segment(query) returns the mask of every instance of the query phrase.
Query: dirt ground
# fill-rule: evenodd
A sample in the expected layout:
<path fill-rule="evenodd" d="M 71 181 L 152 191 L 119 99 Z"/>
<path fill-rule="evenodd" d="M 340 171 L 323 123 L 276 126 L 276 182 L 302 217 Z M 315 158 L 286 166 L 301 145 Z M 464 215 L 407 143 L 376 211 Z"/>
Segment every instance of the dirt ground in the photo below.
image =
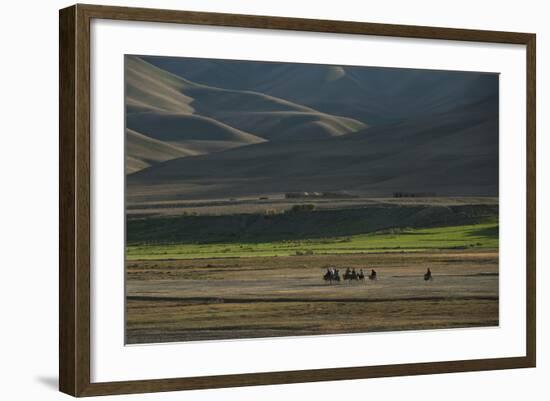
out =
<path fill-rule="evenodd" d="M 459 250 L 419 253 L 397 253 L 241 258 L 184 260 L 127 261 L 126 340 L 128 344 L 266 337 L 448 328 L 494 326 L 499 324 L 498 294 L 499 290 L 498 263 L 498 251 L 482 251 Z M 351 283 L 329 284 L 322 279 L 328 265 L 339 267 L 341 275 L 348 266 L 369 273 L 371 268 L 378 272 L 378 279 Z M 425 281 L 423 275 L 429 266 L 433 274 L 433 281 Z"/>

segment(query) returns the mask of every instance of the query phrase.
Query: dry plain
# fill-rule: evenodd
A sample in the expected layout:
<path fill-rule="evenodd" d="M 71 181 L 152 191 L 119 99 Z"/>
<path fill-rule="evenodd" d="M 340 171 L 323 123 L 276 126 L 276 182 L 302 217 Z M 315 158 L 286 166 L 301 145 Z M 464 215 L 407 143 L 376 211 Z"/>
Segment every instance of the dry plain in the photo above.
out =
<path fill-rule="evenodd" d="M 184 341 L 307 335 L 467 327 L 498 326 L 498 250 L 480 250 L 439 250 L 423 252 L 401 252 L 339 255 L 306 255 L 300 256 L 159 260 L 133 260 L 127 262 L 127 315 L 126 342 L 130 344 Z M 338 266 L 342 272 L 345 267 L 377 271 L 379 280 L 336 284 L 328 284 L 322 278 L 327 265 Z M 423 274 L 429 266 L 434 276 L 433 281 L 424 281 Z"/>

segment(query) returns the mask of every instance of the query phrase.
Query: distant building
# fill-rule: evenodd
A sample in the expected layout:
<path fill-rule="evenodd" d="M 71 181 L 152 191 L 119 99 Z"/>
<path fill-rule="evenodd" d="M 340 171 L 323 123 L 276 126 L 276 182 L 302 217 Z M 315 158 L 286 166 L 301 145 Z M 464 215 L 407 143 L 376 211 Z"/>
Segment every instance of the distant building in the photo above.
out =
<path fill-rule="evenodd" d="M 430 197 L 436 197 L 436 193 L 430 192 L 394 192 L 393 195 L 394 198 L 411 198 Z"/>
<path fill-rule="evenodd" d="M 287 199 L 308 198 L 306 199 L 317 198 L 334 198 L 338 199 L 347 198 L 357 198 L 358 196 L 350 194 L 346 192 L 290 192 L 285 194 L 285 198 Z"/>

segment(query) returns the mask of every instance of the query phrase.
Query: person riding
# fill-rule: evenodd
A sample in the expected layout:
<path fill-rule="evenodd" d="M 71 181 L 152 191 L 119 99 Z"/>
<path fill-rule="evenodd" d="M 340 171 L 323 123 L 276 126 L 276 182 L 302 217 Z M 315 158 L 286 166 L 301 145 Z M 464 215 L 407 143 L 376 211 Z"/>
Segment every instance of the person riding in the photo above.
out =
<path fill-rule="evenodd" d="M 432 279 L 432 274 L 430 268 L 427 268 L 427 271 L 424 276 L 424 280 L 426 280 L 427 281 Z"/>
<path fill-rule="evenodd" d="M 371 269 L 371 274 L 370 272 L 369 279 L 371 280 L 375 280 L 377 276 L 377 274 L 375 270 L 373 269 Z"/>

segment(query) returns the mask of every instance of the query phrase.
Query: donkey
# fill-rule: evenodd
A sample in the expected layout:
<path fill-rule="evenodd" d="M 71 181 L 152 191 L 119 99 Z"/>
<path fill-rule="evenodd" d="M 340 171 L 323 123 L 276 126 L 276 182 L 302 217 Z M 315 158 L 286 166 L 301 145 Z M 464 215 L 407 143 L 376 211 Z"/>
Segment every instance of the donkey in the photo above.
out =
<path fill-rule="evenodd" d="M 371 269 L 371 272 L 369 276 L 368 275 L 369 280 L 377 280 L 377 272 L 373 269 Z"/>
<path fill-rule="evenodd" d="M 333 277 L 333 273 L 331 268 L 327 268 L 327 270 L 323 277 L 324 281 L 329 281 L 327 282 L 332 283 Z"/>
<path fill-rule="evenodd" d="M 433 279 L 432 274 L 430 269 L 428 268 L 426 273 L 424 275 L 424 280 L 427 281 L 432 281 Z"/>
<path fill-rule="evenodd" d="M 362 269 L 359 270 L 361 271 L 357 274 L 359 275 L 357 276 L 359 281 L 363 281 L 365 280 L 365 276 Z"/>
<path fill-rule="evenodd" d="M 356 281 L 358 280 L 358 276 L 354 268 L 350 270 L 349 266 L 343 276 L 344 280 L 350 280 L 350 282 L 355 280 Z"/>
<path fill-rule="evenodd" d="M 324 274 L 323 279 L 331 284 L 332 284 L 332 281 L 340 282 L 339 270 L 337 269 L 332 268 L 328 268 L 326 273 Z"/>

